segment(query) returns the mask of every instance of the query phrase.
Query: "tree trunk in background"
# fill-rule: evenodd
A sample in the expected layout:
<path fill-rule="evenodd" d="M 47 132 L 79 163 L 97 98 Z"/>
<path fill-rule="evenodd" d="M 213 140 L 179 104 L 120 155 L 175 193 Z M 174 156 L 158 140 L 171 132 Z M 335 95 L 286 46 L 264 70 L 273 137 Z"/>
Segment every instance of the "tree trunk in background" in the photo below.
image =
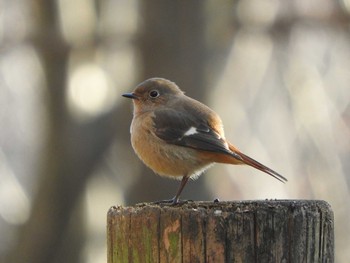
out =
<path fill-rule="evenodd" d="M 205 81 L 205 64 L 206 60 L 205 35 L 205 24 L 204 13 L 205 1 L 186 1 L 158 0 L 145 3 L 141 1 L 140 36 L 139 45 L 142 61 L 142 65 L 140 81 L 153 77 L 163 77 L 171 80 L 175 82 L 190 96 L 205 102 L 207 87 Z M 139 202 L 172 198 L 175 193 L 178 186 L 179 182 L 158 177 L 148 168 L 144 166 L 139 177 L 126 193 L 126 204 L 133 204 Z M 208 192 L 205 187 L 204 180 L 200 178 L 193 184 L 189 183 L 186 187 L 182 196 L 183 199 L 189 199 L 200 200 L 209 198 Z M 148 191 L 144 189 L 157 189 L 157 191 Z"/>
<path fill-rule="evenodd" d="M 117 107 L 105 114 L 99 116 L 85 123 L 81 123 L 74 120 L 67 111 L 65 97 L 68 68 L 68 62 L 71 50 L 60 34 L 57 1 L 48 1 L 38 0 L 34 2 L 38 27 L 32 40 L 35 47 L 41 59 L 45 75 L 47 90 L 45 101 L 47 109 L 47 136 L 42 158 L 42 165 L 38 180 L 38 189 L 32 203 L 31 215 L 28 221 L 20 230 L 16 246 L 10 251 L 6 262 L 42 263 L 51 262 L 79 262 L 81 258 L 81 251 L 84 244 L 84 220 L 82 210 L 78 205 L 88 179 L 115 137 L 119 118 Z"/>

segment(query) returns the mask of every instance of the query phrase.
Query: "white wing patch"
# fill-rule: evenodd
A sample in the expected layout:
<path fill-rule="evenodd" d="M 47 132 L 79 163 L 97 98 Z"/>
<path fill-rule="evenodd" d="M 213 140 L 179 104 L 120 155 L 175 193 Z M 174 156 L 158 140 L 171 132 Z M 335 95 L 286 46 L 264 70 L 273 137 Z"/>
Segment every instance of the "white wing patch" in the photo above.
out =
<path fill-rule="evenodd" d="M 185 132 L 184 135 L 185 136 L 190 136 L 198 133 L 197 129 L 194 127 L 190 127 L 190 129 Z"/>

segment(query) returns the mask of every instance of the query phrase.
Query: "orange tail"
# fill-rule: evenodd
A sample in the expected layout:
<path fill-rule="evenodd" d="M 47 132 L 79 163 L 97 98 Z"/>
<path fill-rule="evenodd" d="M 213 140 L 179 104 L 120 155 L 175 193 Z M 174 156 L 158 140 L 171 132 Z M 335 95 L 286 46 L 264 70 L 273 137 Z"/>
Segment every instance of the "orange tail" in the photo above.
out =
<path fill-rule="evenodd" d="M 236 158 L 230 162 L 234 164 L 241 163 L 243 163 L 247 165 L 251 166 L 259 170 L 268 174 L 278 180 L 284 183 L 288 181 L 287 179 L 278 173 L 248 156 L 239 151 L 238 149 L 233 146 L 234 145 L 229 144 L 229 147 L 232 152 L 239 157 L 240 157 L 240 162 L 237 162 L 237 157 L 233 156 Z"/>

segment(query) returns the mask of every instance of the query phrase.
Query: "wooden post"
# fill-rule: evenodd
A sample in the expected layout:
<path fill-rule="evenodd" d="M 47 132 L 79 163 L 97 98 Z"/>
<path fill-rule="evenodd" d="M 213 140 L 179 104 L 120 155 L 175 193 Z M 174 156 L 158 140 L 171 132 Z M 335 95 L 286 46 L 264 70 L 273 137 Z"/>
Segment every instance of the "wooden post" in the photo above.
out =
<path fill-rule="evenodd" d="M 108 240 L 108 263 L 127 262 L 257 262 L 334 262 L 334 240 L 333 213 L 329 205 L 325 201 L 309 200 L 267 200 L 265 201 L 214 202 L 192 202 L 179 206 L 172 207 L 147 204 L 141 204 L 131 207 L 113 207 L 109 209 L 107 230 Z"/>

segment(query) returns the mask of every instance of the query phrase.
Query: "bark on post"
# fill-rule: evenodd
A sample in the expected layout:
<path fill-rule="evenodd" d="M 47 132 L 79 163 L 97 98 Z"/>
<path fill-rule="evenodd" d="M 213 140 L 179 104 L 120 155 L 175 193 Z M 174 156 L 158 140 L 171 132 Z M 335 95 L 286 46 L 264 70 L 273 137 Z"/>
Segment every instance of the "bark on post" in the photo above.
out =
<path fill-rule="evenodd" d="M 141 204 L 131 207 L 113 207 L 109 210 L 107 231 L 108 239 L 108 263 L 125 262 L 334 262 L 334 240 L 333 213 L 329 205 L 325 201 L 307 200 L 267 200 L 265 201 L 213 202 L 193 202 L 180 206 L 172 207 L 147 204 Z"/>

